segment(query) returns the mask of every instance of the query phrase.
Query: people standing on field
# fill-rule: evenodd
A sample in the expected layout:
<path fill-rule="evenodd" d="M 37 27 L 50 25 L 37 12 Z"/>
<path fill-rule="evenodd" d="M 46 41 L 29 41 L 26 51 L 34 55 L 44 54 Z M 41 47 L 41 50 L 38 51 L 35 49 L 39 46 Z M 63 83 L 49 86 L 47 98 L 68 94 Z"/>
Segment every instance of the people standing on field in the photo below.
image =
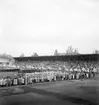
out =
<path fill-rule="evenodd" d="M 0 87 L 9 86 L 25 85 L 32 84 L 35 82 L 36 83 L 49 81 L 49 82 L 61 80 L 74 80 L 79 79 L 77 80 L 82 79 L 80 80 L 85 79 L 90 79 L 95 77 L 95 76 L 99 71 L 99 62 L 97 61 L 98 62 L 86 61 L 53 61 L 55 62 L 51 61 L 45 61 L 37 62 L 39 61 L 30 62 L 29 64 L 29 62 L 21 63 L 19 67 L 23 67 L 24 68 L 23 71 L 27 69 L 28 71 L 28 69 L 32 71 L 34 70 L 34 67 L 36 71 L 34 72 L 32 72 L 28 73 L 28 72 L 21 75 L 21 72 L 19 76 L 14 76 L 13 78 L 9 76 L 0 78 Z"/>

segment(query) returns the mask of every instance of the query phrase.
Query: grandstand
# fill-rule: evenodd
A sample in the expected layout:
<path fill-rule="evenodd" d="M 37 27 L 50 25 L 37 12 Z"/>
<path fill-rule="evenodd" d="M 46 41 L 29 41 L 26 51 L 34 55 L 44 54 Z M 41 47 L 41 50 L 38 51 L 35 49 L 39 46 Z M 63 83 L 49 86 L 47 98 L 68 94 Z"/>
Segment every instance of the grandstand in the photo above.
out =
<path fill-rule="evenodd" d="M 29 57 L 20 57 L 14 58 L 15 60 L 15 64 L 16 68 L 18 68 L 23 71 L 23 69 L 25 73 L 26 71 L 28 72 L 43 71 L 55 71 L 59 70 L 64 71 L 70 71 L 70 69 L 74 69 L 77 67 L 75 66 L 92 65 L 94 61 L 95 64 L 96 62 L 96 66 L 97 64 L 98 66 L 99 56 L 98 54 L 82 54 L 78 55 L 67 55 L 63 56 L 65 55 L 59 56 L 45 56 Z M 81 69 L 80 67 L 79 69 Z"/>
<path fill-rule="evenodd" d="M 95 74 L 99 72 L 99 55 L 97 54 L 81 54 L 77 55 L 71 55 L 53 56 L 44 56 L 26 57 L 13 57 L 13 59 L 12 60 L 6 59 L 1 59 L 0 72 L 1 72 L 0 74 L 4 76 L 7 76 L 7 73 L 12 76 L 13 73 L 13 75 L 18 74 L 23 75 L 24 73 L 24 78 L 31 78 L 35 80 L 36 82 L 39 81 L 46 81 L 46 80 L 50 81 L 58 79 L 70 79 L 86 77 L 87 76 L 87 79 L 89 77 L 94 77 Z M 87 74 L 90 75 L 88 76 L 87 75 Z M 80 75 L 79 76 L 79 77 L 76 76 Z M 12 62 L 13 61 L 15 62 Z"/>
<path fill-rule="evenodd" d="M 66 55 L 52 56 L 44 56 L 30 57 L 13 57 L 15 60 L 16 61 L 20 62 L 25 61 L 61 61 L 74 60 L 84 60 L 86 61 L 91 60 L 95 60 L 93 61 L 99 60 L 99 54 L 80 54 L 78 55 Z"/>
<path fill-rule="evenodd" d="M 58 56 L 60 55 L 56 56 L 45 56 L 29 57 L 18 57 L 14 58 L 15 60 L 15 65 L 17 69 L 20 69 L 20 72 L 25 73 L 27 75 L 28 73 L 28 76 L 32 74 L 31 73 L 34 75 L 35 73 L 35 79 L 37 82 L 39 78 L 40 81 L 42 77 L 38 75 L 41 75 L 43 71 L 43 74 L 44 72 L 46 76 L 45 77 L 44 75 L 45 79 L 49 78 L 49 74 L 50 75 L 53 80 L 54 77 L 55 80 L 55 76 L 56 74 L 59 78 L 62 77 L 60 78 L 65 78 L 66 73 L 70 73 L 68 75 L 72 74 L 70 78 L 74 78 L 75 73 L 80 73 L 81 77 L 82 76 L 84 72 L 85 74 L 83 75 L 88 75 L 85 73 L 90 73 L 89 76 L 93 73 L 97 73 L 99 71 L 98 69 L 99 61 L 98 63 L 99 55 L 97 54 L 81 54 L 77 55 L 64 55 Z M 53 77 L 53 78 L 52 78 L 52 74 L 54 74 Z"/>

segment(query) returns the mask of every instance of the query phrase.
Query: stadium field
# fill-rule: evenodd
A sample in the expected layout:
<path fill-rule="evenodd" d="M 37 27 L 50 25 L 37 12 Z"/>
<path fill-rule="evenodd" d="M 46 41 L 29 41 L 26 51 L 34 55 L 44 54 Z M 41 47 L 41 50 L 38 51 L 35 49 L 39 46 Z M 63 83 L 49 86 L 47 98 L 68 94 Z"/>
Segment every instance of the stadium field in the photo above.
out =
<path fill-rule="evenodd" d="M 99 91 L 98 86 L 98 76 L 96 79 L 80 80 L 71 80 L 55 82 L 51 82 L 39 83 L 34 84 L 25 86 L 21 86 L 5 88 L 1 88 L 0 91 L 0 105 L 99 105 L 98 101 L 99 101 L 98 95 Z"/>

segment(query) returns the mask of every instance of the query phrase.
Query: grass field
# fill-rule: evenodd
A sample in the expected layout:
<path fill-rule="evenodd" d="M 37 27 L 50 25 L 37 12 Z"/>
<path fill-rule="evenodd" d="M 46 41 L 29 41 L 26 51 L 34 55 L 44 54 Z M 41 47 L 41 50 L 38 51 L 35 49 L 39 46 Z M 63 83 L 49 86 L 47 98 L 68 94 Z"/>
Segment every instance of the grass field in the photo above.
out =
<path fill-rule="evenodd" d="M 98 87 L 99 81 L 98 83 L 98 78 L 94 79 L 88 80 L 71 80 L 55 82 L 40 83 L 24 86 L 10 87 L 9 89 L 5 88 L 1 88 L 0 91 L 0 105 L 99 105 L 98 100 L 99 102 L 99 97 L 98 93 L 99 91 Z"/>

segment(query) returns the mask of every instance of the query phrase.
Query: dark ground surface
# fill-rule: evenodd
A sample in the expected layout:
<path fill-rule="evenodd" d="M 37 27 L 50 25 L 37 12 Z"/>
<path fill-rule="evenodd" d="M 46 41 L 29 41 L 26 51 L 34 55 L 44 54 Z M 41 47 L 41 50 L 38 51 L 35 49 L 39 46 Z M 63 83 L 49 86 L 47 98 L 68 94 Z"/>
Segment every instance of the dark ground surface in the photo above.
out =
<path fill-rule="evenodd" d="M 56 82 L 40 83 L 30 85 L 26 86 L 21 86 L 6 88 L 1 88 L 0 91 L 0 105 L 99 105 L 98 100 L 99 102 L 99 86 L 98 77 L 94 78 L 96 79 L 80 80 L 69 80 Z"/>

